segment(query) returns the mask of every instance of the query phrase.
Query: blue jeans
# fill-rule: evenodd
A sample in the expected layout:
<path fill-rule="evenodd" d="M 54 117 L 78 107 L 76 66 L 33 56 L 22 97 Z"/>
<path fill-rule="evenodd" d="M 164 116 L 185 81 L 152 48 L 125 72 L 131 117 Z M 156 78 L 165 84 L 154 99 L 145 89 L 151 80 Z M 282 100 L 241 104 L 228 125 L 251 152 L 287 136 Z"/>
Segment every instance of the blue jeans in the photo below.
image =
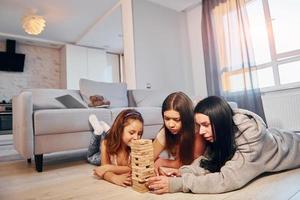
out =
<path fill-rule="evenodd" d="M 99 166 L 101 163 L 101 141 L 104 140 L 105 137 L 107 133 L 103 132 L 101 135 L 94 135 L 96 134 L 92 133 L 92 138 L 91 136 L 90 142 L 87 153 L 87 161 L 91 164 Z"/>

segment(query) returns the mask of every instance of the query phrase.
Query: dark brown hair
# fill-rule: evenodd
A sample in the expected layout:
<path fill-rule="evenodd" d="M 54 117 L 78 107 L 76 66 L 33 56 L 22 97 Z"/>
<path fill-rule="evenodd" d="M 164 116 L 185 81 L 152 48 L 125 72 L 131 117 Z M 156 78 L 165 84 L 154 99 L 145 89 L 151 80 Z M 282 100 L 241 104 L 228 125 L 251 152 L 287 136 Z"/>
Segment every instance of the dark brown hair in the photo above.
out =
<path fill-rule="evenodd" d="M 170 110 L 178 111 L 182 125 L 181 129 L 178 134 L 172 134 L 164 124 L 163 127 L 165 129 L 166 145 L 166 149 L 171 155 L 178 144 L 179 146 L 179 153 L 178 151 L 179 158 L 182 164 L 186 165 L 191 164 L 194 159 L 194 141 L 195 137 L 194 128 L 194 123 L 193 104 L 191 100 L 187 95 L 182 92 L 174 92 L 167 96 L 163 103 L 162 108 L 162 115 L 164 118 L 164 112 Z"/>
<path fill-rule="evenodd" d="M 122 136 L 124 129 L 129 123 L 130 120 L 139 120 L 143 125 L 144 121 L 141 114 L 137 111 L 133 109 L 127 109 L 120 112 L 114 121 L 114 122 L 105 139 L 106 141 L 107 153 L 110 154 L 117 154 L 117 153 L 120 148 L 122 144 Z M 128 148 L 128 153 L 129 151 L 129 146 Z"/>
<path fill-rule="evenodd" d="M 198 103 L 195 108 L 194 112 L 195 114 L 200 113 L 208 116 L 212 127 L 213 136 L 214 140 L 212 143 L 208 143 L 209 153 L 207 155 L 209 159 L 202 159 L 200 162 L 200 166 L 212 172 L 220 172 L 221 167 L 224 166 L 227 161 L 231 159 L 236 151 L 235 134 L 238 129 L 233 120 L 233 116 L 234 114 L 230 106 L 223 98 L 215 96 L 209 96 Z"/>

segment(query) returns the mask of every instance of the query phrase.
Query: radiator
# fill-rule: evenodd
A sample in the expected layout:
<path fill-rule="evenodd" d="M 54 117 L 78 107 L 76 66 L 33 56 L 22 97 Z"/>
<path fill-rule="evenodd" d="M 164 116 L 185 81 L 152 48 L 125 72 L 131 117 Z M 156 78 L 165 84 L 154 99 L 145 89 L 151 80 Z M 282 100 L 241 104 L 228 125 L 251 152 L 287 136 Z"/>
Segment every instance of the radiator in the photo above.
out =
<path fill-rule="evenodd" d="M 296 131 L 300 131 L 300 90 L 296 90 L 288 91 L 286 90 L 284 91 L 268 93 L 263 94 L 262 97 L 264 109 L 265 114 L 268 125 L 268 127 L 272 127 L 290 130 Z"/>

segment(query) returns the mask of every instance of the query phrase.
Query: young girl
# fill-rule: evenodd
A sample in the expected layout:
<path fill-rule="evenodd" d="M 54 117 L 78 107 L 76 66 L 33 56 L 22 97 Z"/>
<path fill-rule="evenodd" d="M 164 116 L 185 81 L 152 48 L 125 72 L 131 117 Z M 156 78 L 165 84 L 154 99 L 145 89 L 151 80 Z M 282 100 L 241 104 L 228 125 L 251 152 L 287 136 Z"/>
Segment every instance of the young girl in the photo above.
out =
<path fill-rule="evenodd" d="M 155 193 L 178 192 L 178 191 L 198 193 L 221 193 L 238 189 L 246 184 L 255 177 L 265 172 L 275 172 L 283 170 L 295 168 L 300 166 L 300 134 L 274 129 L 267 129 L 265 124 L 261 118 L 252 112 L 240 109 L 232 110 L 226 101 L 216 96 L 211 96 L 199 102 L 195 108 L 195 119 L 199 133 L 207 140 L 209 144 L 205 156 L 200 159 L 189 166 L 183 166 L 176 175 L 182 177 L 169 178 L 171 177 L 153 177 L 149 179 L 149 187 L 153 189 Z"/>
<path fill-rule="evenodd" d="M 125 187 L 131 185 L 130 164 L 130 150 L 129 145 L 132 140 L 140 139 L 142 135 L 143 131 L 143 119 L 140 113 L 133 109 L 126 109 L 121 112 L 116 118 L 112 126 L 109 130 L 105 138 L 101 143 L 101 166 L 94 169 L 94 174 L 112 183 Z"/>
<path fill-rule="evenodd" d="M 154 142 L 154 150 L 155 168 L 157 172 L 160 167 L 178 168 L 183 165 L 191 164 L 193 160 L 203 154 L 205 147 L 203 137 L 198 134 L 195 134 L 193 108 L 193 104 L 189 97 L 182 92 L 176 92 L 167 96 L 162 105 L 162 115 L 164 123 L 163 127 L 159 132 Z M 160 153 L 164 150 L 167 151 L 169 158 L 163 158 L 159 157 Z"/>

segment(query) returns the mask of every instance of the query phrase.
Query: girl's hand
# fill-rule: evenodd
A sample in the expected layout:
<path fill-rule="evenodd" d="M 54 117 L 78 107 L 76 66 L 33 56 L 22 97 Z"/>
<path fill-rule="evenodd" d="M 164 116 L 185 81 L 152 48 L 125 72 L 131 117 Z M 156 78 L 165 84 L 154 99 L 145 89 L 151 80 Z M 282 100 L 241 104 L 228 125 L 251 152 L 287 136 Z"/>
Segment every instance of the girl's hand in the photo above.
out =
<path fill-rule="evenodd" d="M 155 161 L 154 166 L 155 173 L 157 176 L 161 174 L 158 172 L 160 172 L 159 169 L 161 167 L 164 165 L 164 159 L 160 158 L 159 158 Z"/>
<path fill-rule="evenodd" d="M 165 176 L 172 177 L 176 176 L 177 177 L 181 176 L 181 175 L 179 171 L 179 169 L 171 168 L 164 167 L 160 167 L 159 170 L 159 174 Z"/>
<path fill-rule="evenodd" d="M 131 173 L 124 173 L 126 174 L 117 175 L 115 174 L 112 178 L 112 182 L 116 184 L 117 185 L 124 187 L 129 186 L 132 184 L 131 175 Z"/>
<path fill-rule="evenodd" d="M 175 169 L 175 170 L 167 173 L 167 176 L 172 177 L 176 176 L 174 177 L 180 177 L 181 175 L 178 169 Z"/>
<path fill-rule="evenodd" d="M 103 178 L 104 174 L 110 170 L 110 165 L 102 165 L 104 166 L 100 166 L 94 169 L 94 175 L 99 176 L 97 177 Z"/>
<path fill-rule="evenodd" d="M 169 191 L 169 181 L 170 177 L 162 176 L 157 176 L 149 178 L 146 184 L 151 192 L 157 194 L 161 194 L 170 192 Z"/>

